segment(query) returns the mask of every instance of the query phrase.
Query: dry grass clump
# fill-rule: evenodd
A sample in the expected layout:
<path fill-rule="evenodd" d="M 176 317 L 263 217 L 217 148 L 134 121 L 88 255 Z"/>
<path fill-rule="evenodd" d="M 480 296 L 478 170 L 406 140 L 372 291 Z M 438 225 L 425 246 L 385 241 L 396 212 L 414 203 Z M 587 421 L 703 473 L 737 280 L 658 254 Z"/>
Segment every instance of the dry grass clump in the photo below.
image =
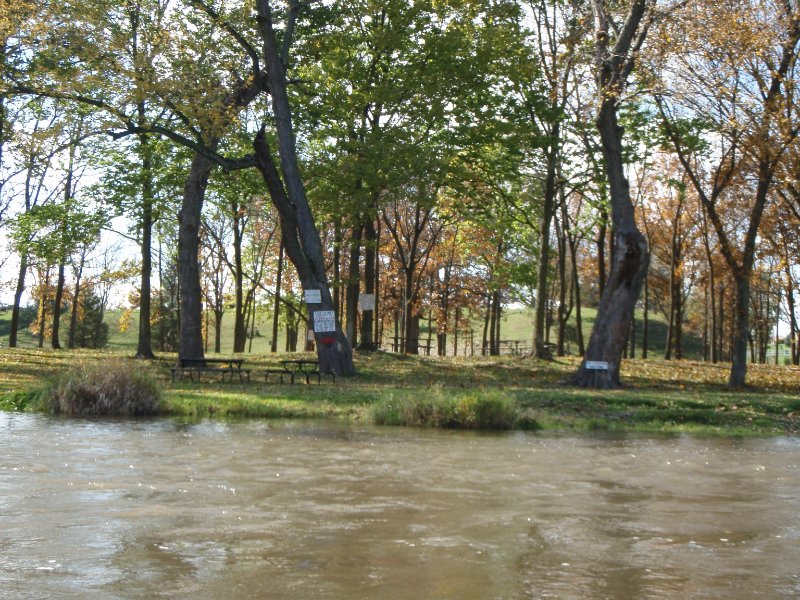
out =
<path fill-rule="evenodd" d="M 139 364 L 135 371 L 130 364 L 120 360 L 97 363 L 87 367 L 81 367 L 70 370 L 63 374 L 50 390 L 47 404 L 50 412 L 74 416 L 148 416 L 158 414 L 160 407 L 160 390 L 154 379 L 146 369 L 141 369 Z"/>
<path fill-rule="evenodd" d="M 503 394 L 491 391 L 465 392 L 450 390 L 445 390 L 438 386 L 433 386 L 424 395 L 391 393 L 382 397 L 372 408 L 372 417 L 375 424 L 466 429 L 495 430 L 510 429 L 517 424 L 517 411 L 515 402 Z"/>

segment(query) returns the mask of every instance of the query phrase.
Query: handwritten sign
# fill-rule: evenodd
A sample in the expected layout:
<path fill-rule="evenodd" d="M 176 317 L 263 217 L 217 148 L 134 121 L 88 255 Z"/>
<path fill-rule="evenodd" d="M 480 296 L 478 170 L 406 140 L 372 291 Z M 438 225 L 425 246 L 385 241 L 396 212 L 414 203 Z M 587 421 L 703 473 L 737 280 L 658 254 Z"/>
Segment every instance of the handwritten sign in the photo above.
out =
<path fill-rule="evenodd" d="M 317 289 L 309 289 L 305 291 L 305 300 L 307 304 L 321 304 L 321 290 Z"/>
<path fill-rule="evenodd" d="M 604 361 L 591 361 L 587 360 L 584 367 L 588 370 L 608 370 L 609 366 L 608 362 Z"/>
<path fill-rule="evenodd" d="M 336 331 L 335 311 L 316 311 L 314 314 L 314 331 L 317 333 L 332 332 Z"/>
<path fill-rule="evenodd" d="M 358 306 L 361 311 L 370 311 L 374 310 L 375 304 L 375 294 L 360 294 L 358 302 Z"/>

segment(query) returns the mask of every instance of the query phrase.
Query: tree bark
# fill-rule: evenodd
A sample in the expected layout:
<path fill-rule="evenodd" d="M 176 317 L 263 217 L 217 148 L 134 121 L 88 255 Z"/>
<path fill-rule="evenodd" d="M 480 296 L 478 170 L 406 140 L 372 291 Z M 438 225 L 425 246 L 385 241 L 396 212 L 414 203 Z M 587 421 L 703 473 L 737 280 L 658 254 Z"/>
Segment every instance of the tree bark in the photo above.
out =
<path fill-rule="evenodd" d="M 17 347 L 18 334 L 21 305 L 21 299 L 25 289 L 25 282 L 28 266 L 28 257 L 27 252 L 22 252 L 20 259 L 20 265 L 14 297 L 10 326 L 9 343 L 9 347 L 13 348 Z"/>
<path fill-rule="evenodd" d="M 70 321 L 70 325 L 68 335 L 68 348 L 74 350 L 77 325 L 77 320 L 80 297 L 82 272 L 84 268 L 87 249 L 84 247 L 81 254 L 79 266 L 76 275 L 75 285 L 73 294 Z"/>
<path fill-rule="evenodd" d="M 642 359 L 648 359 L 649 341 L 649 285 L 648 283 L 649 279 L 646 275 L 643 285 L 644 290 L 643 317 L 642 345 L 641 356 Z"/>
<path fill-rule="evenodd" d="M 139 142 L 142 161 L 141 171 L 142 175 L 142 229 L 141 252 L 142 263 L 140 289 L 139 328 L 136 357 L 147 359 L 155 358 L 152 348 L 151 310 L 152 241 L 153 211 L 154 196 L 152 162 L 152 157 L 148 140 L 146 136 L 142 135 Z M 140 119 L 144 120 L 143 107 L 140 112 Z"/>
<path fill-rule="evenodd" d="M 242 260 L 242 233 L 240 212 L 238 203 L 234 202 L 232 208 L 232 215 L 234 259 L 234 275 L 235 295 L 234 318 L 234 336 L 233 353 L 244 353 L 247 339 L 247 328 L 245 314 L 245 306 L 243 286 L 244 286 L 244 276 Z"/>
<path fill-rule="evenodd" d="M 558 153 L 560 142 L 560 128 L 558 121 L 552 128 L 550 144 L 547 154 L 546 176 L 544 190 L 544 203 L 539 235 L 540 241 L 540 252 L 537 273 L 537 290 L 535 304 L 534 327 L 534 343 L 533 354 L 536 358 L 552 360 L 552 354 L 546 345 L 545 340 L 546 313 L 548 305 L 548 276 L 550 264 L 550 248 L 551 226 L 556 204 L 556 181 Z"/>
<path fill-rule="evenodd" d="M 256 162 L 269 191 L 270 197 L 279 212 L 281 223 L 282 238 L 286 254 L 292 262 L 298 274 L 303 290 L 320 290 L 321 303 L 308 304 L 309 317 L 313 327 L 314 321 L 314 313 L 318 311 L 331 311 L 336 312 L 325 272 L 320 238 L 313 221 L 307 202 L 291 202 L 272 158 L 262 129 L 255 141 Z M 350 344 L 342 332 L 340 322 L 336 319 L 334 332 L 315 332 L 315 341 L 321 369 L 326 372 L 331 371 L 341 375 L 350 376 L 355 374 Z"/>
<path fill-rule="evenodd" d="M 571 379 L 574 384 L 584 387 L 614 388 L 620 386 L 620 363 L 634 314 L 635 306 L 649 266 L 649 252 L 645 238 L 636 225 L 633 205 L 630 197 L 629 184 L 624 172 L 622 141 L 623 131 L 617 120 L 617 103 L 632 69 L 635 51 L 643 42 L 648 23 L 641 24 L 649 4 L 646 0 L 634 0 L 624 25 L 618 35 L 613 48 L 608 47 L 610 25 L 603 0 L 593 0 L 596 36 L 596 64 L 599 96 L 596 123 L 601 140 L 610 195 L 612 225 L 614 240 L 610 274 L 603 292 L 584 361 Z M 609 367 L 603 370 L 588 370 L 586 361 L 604 361 Z"/>
<path fill-rule="evenodd" d="M 786 279 L 785 284 L 785 291 L 787 302 L 788 313 L 790 324 L 790 341 L 791 363 L 798 366 L 798 356 L 796 344 L 798 325 L 796 314 L 792 272 L 791 271 L 791 266 L 787 260 L 784 267 Z"/>
<path fill-rule="evenodd" d="M 48 266 L 46 271 L 44 283 L 40 297 L 39 317 L 38 340 L 38 347 L 43 349 L 45 335 L 47 311 L 50 281 L 50 267 Z"/>
<path fill-rule="evenodd" d="M 336 311 L 325 272 L 321 241 L 307 199 L 299 167 L 288 96 L 285 66 L 276 43 L 269 0 L 257 0 L 257 19 L 262 38 L 271 100 L 278 141 L 278 152 L 283 176 L 281 185 L 280 180 L 267 146 L 262 129 L 255 143 L 257 165 L 269 187 L 271 199 L 279 211 L 287 254 L 294 264 L 304 290 L 319 289 L 321 294 L 321 303 L 308 303 L 309 319 L 314 325 L 317 312 Z M 340 321 L 334 318 L 334 331 L 315 331 L 315 336 L 320 370 L 351 377 L 356 372 L 353 362 L 351 345 L 342 331 Z M 284 32 L 284 45 L 291 41 L 288 33 Z"/>
<path fill-rule="evenodd" d="M 603 295 L 607 278 L 606 261 L 607 229 L 607 225 L 606 221 L 607 217 L 605 210 L 601 208 L 601 218 L 598 231 L 598 237 L 596 241 L 597 251 L 597 276 L 599 297 Z"/>
<path fill-rule="evenodd" d="M 580 282 L 577 263 L 577 242 L 571 234 L 568 243 L 569 241 L 569 247 L 571 263 L 571 275 L 573 284 L 575 308 L 576 334 L 578 349 L 578 353 L 581 357 L 585 355 L 585 346 L 583 333 L 582 316 L 582 306 Z"/>
<path fill-rule="evenodd" d="M 63 299 L 63 294 L 65 282 L 65 269 L 66 257 L 62 257 L 59 264 L 56 289 L 53 310 L 53 321 L 51 335 L 51 347 L 54 349 L 61 349 L 60 338 L 60 328 L 61 306 Z"/>
<path fill-rule="evenodd" d="M 360 290 L 360 261 L 362 240 L 364 228 L 360 218 L 357 217 L 358 223 L 352 227 L 351 234 L 350 251 L 346 289 L 346 304 L 345 311 L 346 335 L 352 347 L 357 343 L 356 335 L 357 331 L 358 305 Z"/>
<path fill-rule="evenodd" d="M 272 331 L 271 352 L 277 353 L 278 329 L 280 312 L 281 290 L 284 255 L 284 244 L 282 238 L 279 247 L 279 252 L 274 299 Z"/>
<path fill-rule="evenodd" d="M 204 355 L 202 333 L 202 298 L 200 282 L 200 272 L 198 256 L 200 241 L 200 218 L 206 189 L 212 166 L 211 160 L 197 153 L 193 159 L 184 189 L 182 206 L 178 216 L 179 225 L 178 256 L 178 277 L 180 293 L 180 330 L 179 353 L 182 358 L 202 359 Z M 211 145 L 216 146 L 216 141 Z"/>
<path fill-rule="evenodd" d="M 375 288 L 377 253 L 377 234 L 374 217 L 370 214 L 365 221 L 365 233 L 364 254 L 365 258 L 364 273 L 364 294 L 375 294 Z M 373 351 L 377 349 L 374 321 L 377 307 L 377 296 L 374 310 L 362 310 L 360 333 L 360 342 L 358 349 L 362 351 Z"/>

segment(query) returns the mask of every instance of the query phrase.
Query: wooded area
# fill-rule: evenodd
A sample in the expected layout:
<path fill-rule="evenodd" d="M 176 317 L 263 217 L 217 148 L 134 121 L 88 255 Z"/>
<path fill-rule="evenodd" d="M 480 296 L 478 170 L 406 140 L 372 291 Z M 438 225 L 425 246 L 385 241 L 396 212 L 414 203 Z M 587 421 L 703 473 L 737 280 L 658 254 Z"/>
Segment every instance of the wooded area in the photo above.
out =
<path fill-rule="evenodd" d="M 787 361 L 800 365 L 796 296 L 800 275 L 800 107 L 795 102 L 800 10 L 793 0 L 548 0 L 149 0 L 50 2 L 0 2 L 0 225 L 8 242 L 4 249 L 2 282 L 13 294 L 10 346 L 15 347 L 26 290 L 37 309 L 30 328 L 53 347 L 70 346 L 102 346 L 104 313 L 113 289 L 134 284 L 128 307 L 139 312 L 138 357 L 166 351 L 197 359 L 208 350 L 247 352 L 258 314 L 272 313 L 272 352 L 277 349 L 279 323 L 286 331 L 286 350 L 314 346 L 323 371 L 354 375 L 352 351 L 394 346 L 404 353 L 500 353 L 503 311 L 516 302 L 534 308 L 533 354 L 541 359 L 573 350 L 586 358 L 572 379 L 575 385 L 617 387 L 623 357 L 648 357 L 648 318 L 659 313 L 669 324 L 664 358 L 684 359 L 687 335 L 702 339 L 702 360 L 731 363 L 729 385 L 743 387 L 748 362 L 778 361 L 779 348 L 788 348 Z M 224 314 L 234 319 L 233 348 L 221 348 L 220 329 Z M 590 340 L 583 339 L 581 309 L 598 309 Z M 121 240 L 139 247 L 138 261 L 122 260 Z M 586 369 L 586 361 L 609 364 L 599 375 Z M 643 314 L 643 332 L 635 332 L 634 310 Z"/>

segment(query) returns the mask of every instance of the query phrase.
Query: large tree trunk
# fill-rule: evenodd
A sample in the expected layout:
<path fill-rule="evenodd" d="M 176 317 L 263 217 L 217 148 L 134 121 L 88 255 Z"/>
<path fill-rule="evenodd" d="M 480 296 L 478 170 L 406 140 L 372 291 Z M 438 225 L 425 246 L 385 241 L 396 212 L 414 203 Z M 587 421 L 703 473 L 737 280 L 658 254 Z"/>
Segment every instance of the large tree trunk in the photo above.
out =
<path fill-rule="evenodd" d="M 196 154 L 193 159 L 184 190 L 182 207 L 178 216 L 179 223 L 178 258 L 178 277 L 180 293 L 180 330 L 179 353 L 182 358 L 202 359 L 204 356 L 202 330 L 202 298 L 200 282 L 200 270 L 198 256 L 200 241 L 200 218 L 206 189 L 212 166 L 212 162 L 204 156 Z"/>
<path fill-rule="evenodd" d="M 613 47 L 609 48 L 609 26 L 603 0 L 593 0 L 596 26 L 596 62 L 599 106 L 596 123 L 601 139 L 609 190 L 614 241 L 609 278 L 603 292 L 584 361 L 572 378 L 574 385 L 611 388 L 620 386 L 620 364 L 634 315 L 635 306 L 649 266 L 649 252 L 645 237 L 636 226 L 634 208 L 630 197 L 629 184 L 624 172 L 622 144 L 623 130 L 617 119 L 617 103 L 633 65 L 633 58 L 628 55 L 642 44 L 648 26 L 638 27 L 648 7 L 648 0 L 634 0 L 629 13 Z M 587 361 L 607 363 L 607 369 L 587 369 Z"/>
<path fill-rule="evenodd" d="M 291 202 L 272 158 L 262 129 L 255 141 L 256 162 L 269 191 L 270 196 L 280 215 L 282 236 L 285 252 L 296 268 L 303 290 L 320 290 L 320 303 L 308 303 L 310 324 L 314 326 L 316 312 L 336 312 L 325 272 L 320 238 L 307 203 Z M 315 339 L 320 368 L 324 373 L 329 371 L 348 376 L 355 374 L 351 346 L 342 331 L 339 321 L 335 318 L 334 331 L 318 331 L 315 326 Z"/>
<path fill-rule="evenodd" d="M 750 279 L 748 271 L 747 276 L 735 277 L 736 289 L 736 303 L 734 311 L 733 328 L 733 346 L 731 356 L 731 369 L 729 377 L 729 386 L 737 388 L 744 387 L 746 374 L 748 342 L 750 338 L 749 323 Z"/>
<path fill-rule="evenodd" d="M 341 328 L 340 321 L 334 317 L 333 331 L 320 331 L 315 322 L 323 322 L 330 311 L 336 312 L 325 271 L 321 241 L 309 206 L 300 172 L 288 95 L 285 68 L 276 43 L 269 0 L 257 0 L 257 19 L 262 38 L 272 105 L 278 140 L 278 151 L 283 176 L 282 183 L 270 155 L 262 129 L 255 143 L 257 164 L 267 184 L 271 198 L 279 212 L 287 254 L 294 264 L 304 290 L 320 290 L 321 302 L 308 304 L 310 321 L 314 325 L 320 371 L 349 376 L 355 374 L 351 347 Z M 290 39 L 285 31 L 284 46 Z"/>
<path fill-rule="evenodd" d="M 146 136 L 140 136 L 140 147 L 142 159 L 142 223 L 141 255 L 142 261 L 140 291 L 139 324 L 139 331 L 136 355 L 138 358 L 153 359 L 154 355 L 152 348 L 151 309 L 152 242 L 153 210 L 154 195 L 153 184 L 152 157 Z"/>

